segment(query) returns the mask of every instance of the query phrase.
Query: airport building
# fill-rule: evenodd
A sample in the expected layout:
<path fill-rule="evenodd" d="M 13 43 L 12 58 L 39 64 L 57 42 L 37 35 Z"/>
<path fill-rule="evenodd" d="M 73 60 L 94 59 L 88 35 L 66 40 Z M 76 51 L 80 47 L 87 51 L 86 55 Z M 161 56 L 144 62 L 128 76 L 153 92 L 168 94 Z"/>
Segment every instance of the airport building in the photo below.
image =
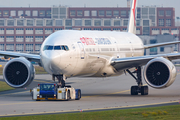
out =
<path fill-rule="evenodd" d="M 59 30 L 68 29 L 90 30 L 113 31 L 126 31 L 128 23 L 129 13 L 130 7 L 75 7 L 55 6 L 50 7 L 42 8 L 41 7 L 37 8 L 31 7 L 0 7 L 0 50 L 12 51 L 25 52 L 38 53 L 41 45 L 44 40 L 52 33 Z M 137 26 L 136 30 L 136 34 L 140 36 L 154 36 L 166 34 L 171 34 L 176 37 L 180 35 L 179 27 L 175 26 L 175 9 L 171 8 L 151 6 L 143 6 L 137 8 L 137 18 L 136 22 Z"/>

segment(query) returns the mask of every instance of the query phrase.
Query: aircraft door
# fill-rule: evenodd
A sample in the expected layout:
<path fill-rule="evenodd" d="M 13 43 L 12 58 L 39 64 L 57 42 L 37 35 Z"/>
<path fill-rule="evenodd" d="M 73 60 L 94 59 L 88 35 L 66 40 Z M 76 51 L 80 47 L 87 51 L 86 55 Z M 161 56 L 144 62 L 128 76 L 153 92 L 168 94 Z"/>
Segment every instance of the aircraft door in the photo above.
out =
<path fill-rule="evenodd" d="M 80 53 L 80 58 L 83 59 L 85 58 L 85 51 L 83 43 L 79 42 L 78 41 L 79 50 L 80 48 L 80 52 L 79 55 Z"/>
<path fill-rule="evenodd" d="M 130 38 L 128 36 L 127 38 L 130 44 L 131 52 L 133 58 L 134 56 L 134 48 L 133 44 L 134 44 Z"/>

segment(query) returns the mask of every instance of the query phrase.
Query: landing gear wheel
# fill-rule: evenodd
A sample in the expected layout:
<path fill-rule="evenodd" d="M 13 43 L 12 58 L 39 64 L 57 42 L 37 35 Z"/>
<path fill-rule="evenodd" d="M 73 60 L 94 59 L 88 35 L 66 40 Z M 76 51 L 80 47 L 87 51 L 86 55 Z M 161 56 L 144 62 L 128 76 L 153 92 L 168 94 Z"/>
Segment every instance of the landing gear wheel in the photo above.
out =
<path fill-rule="evenodd" d="M 148 95 L 148 86 L 141 86 L 141 95 Z"/>
<path fill-rule="evenodd" d="M 148 95 L 148 86 L 143 86 L 142 79 L 141 66 L 138 66 L 134 72 L 132 72 L 131 71 L 127 69 L 126 71 L 135 79 L 138 85 L 139 86 L 132 86 L 131 89 L 131 95 L 138 95 L 138 93 L 141 93 L 141 95 Z M 135 77 L 133 74 L 134 73 L 137 75 Z"/>
<path fill-rule="evenodd" d="M 138 95 L 138 86 L 132 86 L 131 89 L 131 95 Z"/>
<path fill-rule="evenodd" d="M 74 99 L 77 100 L 79 100 L 81 97 L 81 92 L 82 91 L 78 90 L 78 98 Z"/>
<path fill-rule="evenodd" d="M 67 101 L 70 100 L 70 91 L 68 89 L 67 97 Z"/>

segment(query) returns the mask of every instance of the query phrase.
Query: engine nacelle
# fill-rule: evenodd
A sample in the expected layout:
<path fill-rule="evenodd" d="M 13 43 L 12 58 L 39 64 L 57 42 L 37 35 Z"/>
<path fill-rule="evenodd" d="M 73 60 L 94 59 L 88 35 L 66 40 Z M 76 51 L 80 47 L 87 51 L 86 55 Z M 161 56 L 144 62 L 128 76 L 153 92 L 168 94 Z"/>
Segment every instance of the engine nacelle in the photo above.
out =
<path fill-rule="evenodd" d="M 29 85 L 33 80 L 35 75 L 35 70 L 31 62 L 24 58 L 25 57 L 21 57 L 19 58 L 15 58 L 9 61 L 5 66 L 3 70 L 3 76 L 7 84 L 11 86 L 12 87 L 16 88 L 25 87 Z"/>
<path fill-rule="evenodd" d="M 177 75 L 175 66 L 168 60 L 162 57 L 158 57 L 160 58 L 157 58 L 150 60 L 147 64 L 144 69 L 144 78 L 147 84 L 154 88 L 158 89 L 165 88 L 171 85 L 174 81 L 176 77 L 176 75 Z"/>

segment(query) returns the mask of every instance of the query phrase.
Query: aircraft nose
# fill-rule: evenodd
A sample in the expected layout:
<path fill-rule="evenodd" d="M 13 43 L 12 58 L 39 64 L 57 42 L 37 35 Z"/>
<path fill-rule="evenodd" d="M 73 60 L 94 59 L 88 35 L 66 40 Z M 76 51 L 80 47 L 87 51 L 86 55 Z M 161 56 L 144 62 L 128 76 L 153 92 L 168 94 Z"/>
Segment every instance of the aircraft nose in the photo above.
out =
<path fill-rule="evenodd" d="M 43 66 L 48 66 L 45 68 L 49 71 L 48 72 L 55 74 L 58 74 L 60 72 L 58 66 L 59 66 L 61 57 L 60 58 L 60 53 L 53 51 L 46 51 L 45 55 L 46 57 L 46 62 L 44 63 L 45 65 Z"/>

